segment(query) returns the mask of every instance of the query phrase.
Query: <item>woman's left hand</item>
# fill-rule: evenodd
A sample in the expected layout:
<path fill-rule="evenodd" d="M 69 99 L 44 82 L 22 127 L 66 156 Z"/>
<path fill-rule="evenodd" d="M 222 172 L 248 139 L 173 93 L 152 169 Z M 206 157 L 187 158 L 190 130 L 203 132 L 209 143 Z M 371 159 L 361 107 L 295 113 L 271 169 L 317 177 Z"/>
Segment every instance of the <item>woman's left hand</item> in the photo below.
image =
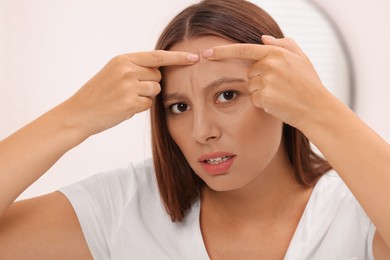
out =
<path fill-rule="evenodd" d="M 253 104 L 259 108 L 263 108 L 266 112 L 299 129 L 305 125 L 318 118 L 318 113 L 327 107 L 327 103 L 334 98 L 330 93 L 323 85 L 314 67 L 308 58 L 294 41 L 289 38 L 278 39 L 268 36 L 262 38 L 264 45 L 256 44 L 235 44 L 215 47 L 211 49 L 204 51 L 203 56 L 209 60 L 240 59 L 253 60 L 255 62 L 248 71 L 249 82 L 248 87 L 251 94 Z"/>
<path fill-rule="evenodd" d="M 210 60 L 237 59 L 255 60 L 248 72 L 249 88 L 254 105 L 302 131 L 321 152 L 346 184 L 365 211 L 377 229 L 373 244 L 373 250 L 377 259 L 380 254 L 386 260 L 390 254 L 390 207 L 390 194 L 389 190 L 390 180 L 390 146 L 361 120 L 345 105 L 331 94 L 322 84 L 313 66 L 308 58 L 292 39 L 275 39 L 263 36 L 264 45 L 252 44 L 236 44 L 217 47 L 204 51 L 203 56 Z"/>

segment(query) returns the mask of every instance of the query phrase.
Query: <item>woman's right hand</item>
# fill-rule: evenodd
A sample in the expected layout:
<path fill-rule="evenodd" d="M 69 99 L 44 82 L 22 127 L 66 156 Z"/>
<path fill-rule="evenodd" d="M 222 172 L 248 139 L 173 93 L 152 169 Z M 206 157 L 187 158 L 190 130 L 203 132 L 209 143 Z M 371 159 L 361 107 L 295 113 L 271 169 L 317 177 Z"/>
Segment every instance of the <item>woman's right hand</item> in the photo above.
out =
<path fill-rule="evenodd" d="M 196 63 L 200 56 L 185 52 L 151 51 L 121 55 L 114 58 L 76 93 L 64 102 L 46 113 L 0 142 L 0 219 L 4 212 L 21 193 L 41 176 L 65 153 L 82 142 L 91 135 L 98 133 L 116 125 L 138 113 L 147 109 L 151 106 L 152 100 L 160 91 L 160 85 L 161 75 L 158 68 L 162 66 L 181 65 L 190 65 Z"/>
<path fill-rule="evenodd" d="M 114 58 L 76 93 L 62 104 L 58 108 L 65 112 L 64 122 L 67 126 L 80 131 L 86 138 L 91 135 L 98 133 L 114 126 L 131 117 L 137 113 L 144 111 L 151 107 L 153 98 L 161 91 L 160 84 L 161 74 L 158 68 L 162 66 L 181 65 L 191 65 L 197 62 L 199 59 L 198 55 L 185 52 L 157 51 L 152 51 L 148 52 L 144 52 L 121 55 Z"/>

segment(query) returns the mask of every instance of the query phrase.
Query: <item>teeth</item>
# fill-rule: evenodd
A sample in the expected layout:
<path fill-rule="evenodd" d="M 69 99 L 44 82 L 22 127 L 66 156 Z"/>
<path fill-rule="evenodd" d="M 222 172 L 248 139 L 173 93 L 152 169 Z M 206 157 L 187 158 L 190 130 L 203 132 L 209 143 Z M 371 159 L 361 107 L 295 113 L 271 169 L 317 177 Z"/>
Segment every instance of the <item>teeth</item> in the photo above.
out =
<path fill-rule="evenodd" d="M 207 163 L 215 165 L 226 161 L 231 158 L 229 157 L 231 156 L 222 156 L 224 157 L 220 157 L 206 160 Z"/>

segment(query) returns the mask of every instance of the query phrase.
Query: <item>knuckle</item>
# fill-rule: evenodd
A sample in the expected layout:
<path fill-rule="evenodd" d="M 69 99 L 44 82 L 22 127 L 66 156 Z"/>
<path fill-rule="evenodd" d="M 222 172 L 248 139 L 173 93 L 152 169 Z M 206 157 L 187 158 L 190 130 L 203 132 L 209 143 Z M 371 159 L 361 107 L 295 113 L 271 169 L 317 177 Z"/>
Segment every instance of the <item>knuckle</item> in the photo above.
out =
<path fill-rule="evenodd" d="M 162 50 L 158 50 L 151 53 L 151 59 L 158 63 L 162 63 L 164 60 L 163 52 L 164 53 Z"/>
<path fill-rule="evenodd" d="M 295 44 L 295 41 L 292 39 L 294 38 L 288 37 L 285 38 L 286 44 L 288 46 L 292 46 L 290 45 Z"/>
<path fill-rule="evenodd" d="M 279 65 L 277 60 L 275 59 L 269 58 L 265 60 L 264 65 L 266 69 L 272 70 L 278 68 L 278 64 Z"/>
<path fill-rule="evenodd" d="M 155 69 L 154 72 L 156 79 L 156 81 L 160 82 L 162 79 L 162 74 L 160 70 L 159 69 Z"/>
<path fill-rule="evenodd" d="M 144 110 L 151 107 L 153 103 L 153 100 L 148 98 L 145 98 L 143 104 L 144 102 Z"/>
<path fill-rule="evenodd" d="M 155 87 L 154 85 L 154 89 L 153 96 L 158 96 L 156 95 L 160 94 L 161 90 L 161 85 L 159 83 L 156 83 Z"/>
<path fill-rule="evenodd" d="M 112 58 L 110 62 L 116 64 L 122 64 L 126 62 L 127 64 L 128 60 L 127 57 L 124 55 L 119 55 L 115 56 L 114 58 Z"/>
<path fill-rule="evenodd" d="M 248 46 L 243 44 L 244 45 L 238 45 L 237 50 L 237 55 L 240 57 L 246 57 L 249 51 L 249 47 Z"/>
<path fill-rule="evenodd" d="M 285 52 L 283 48 L 276 48 L 278 47 L 274 48 L 274 52 L 273 53 L 276 58 L 283 58 L 285 56 Z"/>
<path fill-rule="evenodd" d="M 262 106 L 261 97 L 261 92 L 259 91 L 257 91 L 253 93 L 251 97 L 252 101 L 252 102 L 255 106 L 260 107 Z"/>
<path fill-rule="evenodd" d="M 251 79 L 249 86 L 248 86 L 251 91 L 255 90 L 253 89 L 258 89 L 262 86 L 264 79 L 263 80 L 263 75 L 258 75 L 260 76 L 256 76 Z"/>
<path fill-rule="evenodd" d="M 128 58 L 123 55 L 119 55 L 119 56 L 114 57 L 110 62 L 111 67 L 115 73 L 118 77 L 121 77 L 126 79 L 135 77 L 135 76 L 137 72 L 136 66 L 131 62 L 129 62 Z"/>
<path fill-rule="evenodd" d="M 268 58 L 264 60 L 261 65 L 261 70 L 263 73 L 264 74 L 269 73 L 274 67 L 274 59 L 270 58 Z"/>
<path fill-rule="evenodd" d="M 160 83 L 156 82 L 154 82 L 153 85 L 153 89 L 159 91 L 160 91 L 161 87 Z"/>
<path fill-rule="evenodd" d="M 152 106 L 152 101 L 153 103 L 152 99 L 148 98 L 144 98 L 139 100 L 138 99 L 136 112 L 141 112 L 146 110 Z"/>
<path fill-rule="evenodd" d="M 254 92 L 258 92 L 260 90 L 258 84 L 254 83 L 255 84 L 250 84 L 248 87 L 249 94 L 250 92 L 252 95 L 257 94 Z"/>
<path fill-rule="evenodd" d="M 283 64 L 283 62 L 287 62 L 289 59 L 289 55 L 287 49 L 277 48 L 274 53 L 274 61 L 275 67 L 273 68 L 279 68 L 277 67 Z"/>
<path fill-rule="evenodd" d="M 151 82 L 149 86 L 149 91 L 151 94 L 151 96 L 153 96 L 157 95 L 160 91 L 161 88 L 159 83 L 155 82 Z"/>
<path fill-rule="evenodd" d="M 122 74 L 124 79 L 131 79 L 136 78 L 137 74 L 136 70 L 132 67 L 129 67 L 125 69 L 124 70 Z"/>

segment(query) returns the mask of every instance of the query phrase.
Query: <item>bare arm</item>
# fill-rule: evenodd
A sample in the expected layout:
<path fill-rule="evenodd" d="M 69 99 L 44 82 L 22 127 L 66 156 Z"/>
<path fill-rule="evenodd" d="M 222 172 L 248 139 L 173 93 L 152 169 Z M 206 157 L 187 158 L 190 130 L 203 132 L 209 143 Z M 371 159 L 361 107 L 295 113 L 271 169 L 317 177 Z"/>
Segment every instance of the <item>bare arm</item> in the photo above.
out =
<path fill-rule="evenodd" d="M 23 252 L 28 252 L 21 259 L 33 257 L 33 259 L 80 259 L 76 257 L 64 257 L 76 254 L 85 257 L 89 255 L 76 217 L 71 206 L 63 195 L 55 193 L 42 197 L 21 202 L 13 203 L 16 198 L 28 187 L 40 177 L 58 160 L 68 151 L 89 137 L 112 127 L 131 117 L 135 114 L 146 110 L 151 106 L 152 100 L 160 91 L 160 85 L 161 75 L 157 68 L 161 66 L 178 65 L 190 65 L 196 62 L 198 57 L 188 53 L 180 52 L 153 51 L 140 53 L 122 55 L 113 59 L 93 78 L 88 82 L 72 97 L 4 140 L 0 142 L 0 251 L 3 258 L 3 252 L 7 252 L 8 256 L 17 256 Z M 61 250 L 51 250 L 52 247 Z"/>
<path fill-rule="evenodd" d="M 377 228 L 373 246 L 374 252 L 376 259 L 389 259 L 390 255 L 390 174 L 390 146 L 351 111 L 341 103 L 335 101 L 322 104 L 327 106 L 326 112 L 317 114 L 316 119 L 313 118 L 310 124 L 302 124 L 303 131 L 316 146 L 317 146 L 347 185 L 364 209 Z"/>
<path fill-rule="evenodd" d="M 0 142 L 0 206 L 0 216 L 17 197 L 20 194 L 50 168 L 63 154 L 83 141 L 88 136 L 83 136 L 81 132 L 64 122 L 70 115 L 66 115 L 67 111 L 62 109 L 60 105 L 42 116 L 4 140 Z"/>
<path fill-rule="evenodd" d="M 0 245 L 1 259 L 7 260 L 16 259 L 35 259 L 40 260 L 59 259 L 92 259 L 79 223 L 71 205 L 64 195 L 58 192 L 55 192 L 44 196 L 17 202 L 11 205 L 5 214 L 0 220 Z"/>

